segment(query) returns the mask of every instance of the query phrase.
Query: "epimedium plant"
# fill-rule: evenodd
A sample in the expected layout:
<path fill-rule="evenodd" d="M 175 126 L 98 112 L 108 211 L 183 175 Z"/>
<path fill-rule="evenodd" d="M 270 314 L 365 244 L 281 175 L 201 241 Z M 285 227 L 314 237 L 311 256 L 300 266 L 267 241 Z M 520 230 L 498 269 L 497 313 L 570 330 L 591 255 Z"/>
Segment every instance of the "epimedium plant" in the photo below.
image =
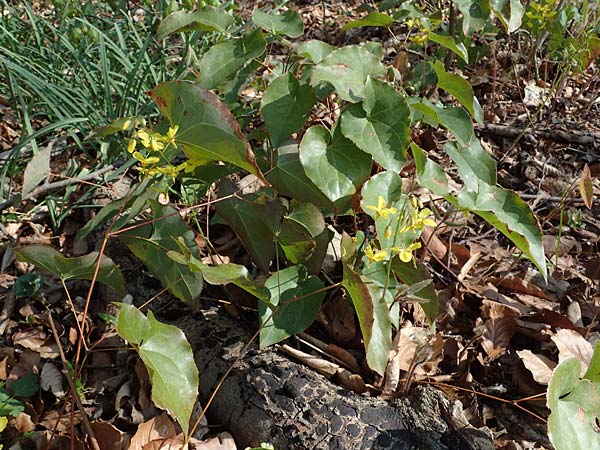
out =
<path fill-rule="evenodd" d="M 290 9 L 280 14 L 255 10 L 249 23 L 240 23 L 222 9 L 207 6 L 191 12 L 179 11 L 164 19 L 157 31 L 160 37 L 192 30 L 217 33 L 216 43 L 198 58 L 198 72 L 193 79 L 164 82 L 148 92 L 166 120 L 154 127 L 137 117 L 123 118 L 93 132 L 93 139 L 123 132 L 127 155 L 138 163 L 139 180 L 126 196 L 102 208 L 78 235 L 81 239 L 106 222 L 111 222 L 106 238 L 117 237 L 137 256 L 174 296 L 195 308 L 205 283 L 216 285 L 234 284 L 259 299 L 260 347 L 267 347 L 308 328 L 316 318 L 327 289 L 342 286 L 355 308 L 370 369 L 383 376 L 395 331 L 400 328 L 400 302 L 408 300 L 419 303 L 433 328 L 439 306 L 431 275 L 417 256 L 424 228 L 439 226 L 435 203 L 441 199 L 456 210 L 477 215 L 504 234 L 547 277 L 541 231 L 529 206 L 512 191 L 496 185 L 496 162 L 483 148 L 474 132 L 473 121 L 482 122 L 483 112 L 467 79 L 447 71 L 438 59 L 423 62 L 434 86 L 456 99 L 455 106 L 445 106 L 435 98 L 410 93 L 415 81 L 384 62 L 381 44 L 373 42 L 336 48 L 322 41 L 289 42 L 303 34 L 301 15 Z M 177 418 L 184 432 L 188 432 L 199 379 L 190 347 L 180 329 L 158 322 L 151 312 L 146 316 L 132 306 L 123 305 L 117 321 L 117 332 L 135 347 L 151 373 L 154 401 Z M 213 222 L 225 224 L 239 237 L 255 267 L 231 263 L 215 265 L 204 263 L 193 231 L 173 205 L 158 201 L 160 193 L 178 189 L 182 198 L 193 199 L 191 211 L 215 182 L 218 186 L 217 197 L 206 204 L 214 205 Z M 88 255 L 84 264 L 38 246 L 17 250 L 20 258 L 66 277 L 94 279 L 122 291 L 124 282 L 115 264 L 104 255 L 97 275 L 93 266 L 100 256 Z M 457 168 L 458 179 L 450 183 L 449 171 L 435 162 L 410 134 L 421 127 L 445 128 L 452 137 L 443 148 Z M 353 232 L 343 231 L 340 246 L 341 282 L 325 282 L 318 276 L 334 234 L 330 223 L 345 216 L 354 217 Z M 417 183 L 431 192 L 431 201 L 427 208 L 413 193 L 399 174 L 410 157 L 414 161 Z M 329 128 L 312 120 L 314 110 L 333 106 L 334 124 Z M 248 172 L 259 186 L 250 192 L 232 181 L 231 173 Z M 466 52 L 447 35 L 431 39 L 463 58 Z M 259 94 L 247 103 L 239 92 L 248 83 Z M 266 51 L 276 46 L 285 49 L 285 58 Z M 266 276 L 263 283 L 254 275 L 257 271 Z M 245 118 L 241 125 L 232 111 Z M 357 26 L 381 25 L 369 22 Z"/>

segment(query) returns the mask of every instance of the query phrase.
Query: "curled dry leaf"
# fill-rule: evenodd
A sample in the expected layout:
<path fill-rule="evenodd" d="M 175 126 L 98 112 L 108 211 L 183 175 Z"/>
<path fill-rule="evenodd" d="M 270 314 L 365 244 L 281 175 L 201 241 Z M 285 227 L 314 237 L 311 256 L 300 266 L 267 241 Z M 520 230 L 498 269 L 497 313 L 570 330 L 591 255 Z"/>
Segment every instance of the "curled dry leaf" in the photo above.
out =
<path fill-rule="evenodd" d="M 508 347 L 510 340 L 517 330 L 517 324 L 518 310 L 509 306 L 501 304 L 496 302 L 484 301 L 484 315 L 489 317 L 481 327 L 482 346 L 489 357 L 494 359 L 501 355 Z"/>
<path fill-rule="evenodd" d="M 47 338 L 46 334 L 41 328 L 33 328 L 16 333 L 13 337 L 13 345 L 19 345 L 39 353 L 40 357 L 46 359 L 53 359 L 59 357 L 58 349 L 55 343 L 51 339 Z"/>
<path fill-rule="evenodd" d="M 50 362 L 46 362 L 42 368 L 40 375 L 40 385 L 42 389 L 46 391 L 50 391 L 58 398 L 62 398 L 65 394 L 63 387 L 63 375 L 54 364 Z"/>
<path fill-rule="evenodd" d="M 559 364 L 563 361 L 569 358 L 574 357 L 581 361 L 581 375 L 583 376 L 587 370 L 588 366 L 593 354 L 593 345 L 584 338 L 581 334 L 574 330 L 568 329 L 561 329 L 553 336 L 551 338 L 556 345 L 559 351 Z"/>
<path fill-rule="evenodd" d="M 162 442 L 168 439 L 175 438 L 177 435 L 174 422 L 168 417 L 167 413 L 164 413 L 139 425 L 137 431 L 131 439 L 128 450 L 143 450 L 149 442 L 156 441 Z"/>
<path fill-rule="evenodd" d="M 531 373 L 536 382 L 545 385 L 549 383 L 552 376 L 552 372 L 556 364 L 556 363 L 541 355 L 534 354 L 529 350 L 524 350 L 520 351 L 517 351 L 518 356 L 520 357 L 526 367 Z"/>
<path fill-rule="evenodd" d="M 102 450 L 122 450 L 123 448 L 124 442 L 126 435 L 110 423 L 98 420 L 91 423 L 94 434 L 99 445 Z"/>
<path fill-rule="evenodd" d="M 581 175 L 580 180 L 579 188 L 581 197 L 588 209 L 592 210 L 593 200 L 593 187 L 591 173 L 588 164 L 585 164 L 584 168 Z"/>

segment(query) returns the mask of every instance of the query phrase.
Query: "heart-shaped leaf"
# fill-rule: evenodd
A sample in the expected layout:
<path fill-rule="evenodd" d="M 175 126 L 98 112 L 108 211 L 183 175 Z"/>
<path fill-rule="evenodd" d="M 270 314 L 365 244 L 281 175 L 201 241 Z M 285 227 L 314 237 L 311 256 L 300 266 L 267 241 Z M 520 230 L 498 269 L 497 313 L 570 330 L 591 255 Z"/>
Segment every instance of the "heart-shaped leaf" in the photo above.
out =
<path fill-rule="evenodd" d="M 466 146 L 462 146 L 455 142 L 449 142 L 445 144 L 444 148 L 448 154 L 456 164 L 458 169 L 459 174 L 464 183 L 466 188 L 472 191 L 477 191 L 479 182 L 482 182 L 492 186 L 496 184 L 496 165 L 495 161 L 482 147 L 478 139 L 473 139 L 470 144 Z"/>
<path fill-rule="evenodd" d="M 371 157 L 356 147 L 351 141 L 347 139 L 336 129 L 332 138 L 330 131 L 321 126 L 313 126 L 305 133 L 300 146 L 300 160 L 307 176 L 325 195 L 330 201 L 334 203 L 338 211 L 343 210 L 349 205 L 350 197 L 355 194 L 360 186 L 368 177 L 371 167 Z"/>
<path fill-rule="evenodd" d="M 217 96 L 193 83 L 178 81 L 161 83 L 149 93 L 161 111 L 169 120 L 172 125 L 178 125 L 179 129 L 175 137 L 176 144 L 182 146 L 186 154 L 192 160 L 209 161 L 226 161 L 250 172 L 264 180 L 261 172 L 256 163 L 255 158 L 249 143 L 242 133 L 236 120 L 224 104 L 219 100 Z"/>
<path fill-rule="evenodd" d="M 367 26 L 378 27 L 388 27 L 394 22 L 394 18 L 384 13 L 373 11 L 363 18 L 358 20 L 351 21 L 342 27 L 342 31 L 354 28 Z"/>
<path fill-rule="evenodd" d="M 93 280 L 99 256 L 99 252 L 93 252 L 83 256 L 69 258 L 64 256 L 57 250 L 49 246 L 34 245 L 15 249 L 17 256 L 20 261 L 27 262 L 51 272 L 63 280 L 77 279 Z M 120 271 L 112 259 L 103 254 L 100 264 L 98 272 L 96 276 L 96 281 L 100 282 L 117 291 L 122 292 L 125 290 L 123 277 Z"/>
<path fill-rule="evenodd" d="M 222 9 L 207 5 L 193 12 L 185 11 L 176 11 L 164 18 L 159 25 L 156 35 L 156 40 L 161 40 L 170 34 L 178 32 L 196 30 L 225 32 L 234 22 L 234 18 Z"/>
<path fill-rule="evenodd" d="M 344 111 L 341 117 L 341 129 L 344 136 L 352 141 L 361 150 L 372 155 L 374 160 L 387 170 L 400 171 L 406 158 L 406 151 L 409 141 L 410 111 L 402 95 L 387 83 L 369 77 L 364 88 L 364 99 L 362 103 L 351 105 Z"/>
<path fill-rule="evenodd" d="M 256 25 L 260 26 L 264 30 L 272 34 L 279 35 L 285 35 L 292 38 L 300 37 L 304 32 L 304 26 L 300 14 L 296 11 L 292 9 L 288 9 L 282 14 L 265 13 L 256 8 L 252 14 L 252 19 Z"/>
<path fill-rule="evenodd" d="M 364 88 L 368 77 L 378 77 L 384 75 L 385 69 L 379 59 L 370 51 L 364 47 L 356 46 L 345 46 L 332 52 L 323 59 L 314 69 L 312 74 L 311 83 L 314 85 L 320 82 L 327 82 L 333 85 L 338 95 L 344 100 L 351 102 L 358 102 L 364 98 Z"/>
<path fill-rule="evenodd" d="M 117 321 L 116 329 L 119 335 L 135 346 L 141 358 L 148 370 L 152 387 L 152 399 L 158 407 L 166 410 L 178 421 L 187 436 L 189 429 L 189 422 L 198 394 L 199 376 L 192 349 L 184 334 L 178 327 L 159 322 L 149 310 L 147 318 L 133 306 L 121 304 L 121 308 Z"/>
<path fill-rule="evenodd" d="M 307 271 L 303 266 L 295 265 L 274 273 L 265 281 L 265 286 L 270 292 L 270 298 L 271 308 L 262 302 L 258 305 L 261 322 L 260 341 L 260 347 L 264 348 L 281 341 L 288 337 L 303 331 L 314 322 L 325 294 L 321 281 L 316 276 L 307 276 Z"/>
<path fill-rule="evenodd" d="M 262 114 L 274 147 L 279 147 L 283 141 L 293 133 L 301 129 L 308 118 L 314 102 L 314 93 L 312 87 L 307 84 L 301 84 L 291 73 L 287 73 L 272 81 L 267 88 L 264 93 L 262 101 Z"/>

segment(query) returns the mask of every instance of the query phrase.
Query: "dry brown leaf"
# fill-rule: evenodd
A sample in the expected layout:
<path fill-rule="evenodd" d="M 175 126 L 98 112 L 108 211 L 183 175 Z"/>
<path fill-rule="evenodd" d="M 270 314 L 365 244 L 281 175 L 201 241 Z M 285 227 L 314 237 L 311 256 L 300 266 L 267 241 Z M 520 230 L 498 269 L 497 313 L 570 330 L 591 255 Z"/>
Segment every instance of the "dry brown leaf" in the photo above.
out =
<path fill-rule="evenodd" d="M 189 446 L 189 450 L 237 450 L 237 447 L 233 438 L 230 433 L 224 432 L 210 439 L 202 441 L 195 439 L 190 439 Z"/>
<path fill-rule="evenodd" d="M 581 361 L 582 365 L 581 374 L 585 374 L 593 354 L 593 345 L 589 342 L 577 331 L 569 329 L 560 329 L 551 338 L 555 343 L 559 351 L 559 363 L 571 357 L 576 357 Z"/>
<path fill-rule="evenodd" d="M 0 381 L 4 381 L 7 379 L 8 375 L 7 368 L 8 360 L 8 356 L 2 356 L 4 357 L 0 357 Z"/>
<path fill-rule="evenodd" d="M 63 387 L 63 375 L 54 364 L 50 362 L 46 362 L 43 366 L 40 375 L 40 386 L 43 390 L 48 391 L 50 390 L 57 398 L 62 398 L 65 394 Z"/>
<path fill-rule="evenodd" d="M 487 309 L 486 317 L 489 317 L 481 327 L 482 347 L 490 358 L 494 359 L 501 355 L 508 347 L 510 340 L 517 330 L 517 322 L 518 312 L 514 308 L 495 302 L 484 301 L 484 310 Z"/>
<path fill-rule="evenodd" d="M 99 445 L 102 450 L 122 450 L 126 442 L 127 435 L 108 422 L 98 420 L 91 423 L 92 428 Z"/>
<path fill-rule="evenodd" d="M 593 202 L 593 185 L 589 165 L 586 163 L 582 172 L 579 185 L 580 193 L 581 197 L 588 209 L 592 210 Z"/>
<path fill-rule="evenodd" d="M 347 389 L 357 393 L 361 394 L 367 391 L 367 387 L 363 379 L 360 375 L 353 373 L 344 368 L 340 368 L 336 375 L 336 381 L 341 385 Z"/>
<path fill-rule="evenodd" d="M 548 384 L 552 376 L 552 371 L 557 364 L 542 355 L 533 354 L 530 350 L 523 350 L 521 351 L 517 351 L 518 356 L 520 357 L 526 367 L 531 373 L 535 381 L 546 386 Z"/>
<path fill-rule="evenodd" d="M 31 418 L 31 416 L 25 413 L 21 413 L 16 417 L 14 419 L 14 425 L 16 430 L 20 433 L 27 433 L 33 431 L 36 427 Z"/>
<path fill-rule="evenodd" d="M 300 361 L 309 367 L 315 370 L 324 376 L 330 378 L 335 375 L 340 367 L 336 364 L 326 360 L 301 351 L 291 347 L 283 343 L 280 347 L 284 352 Z"/>
<path fill-rule="evenodd" d="M 167 413 L 162 413 L 161 415 L 139 425 L 137 431 L 131 439 L 128 450 L 143 450 L 145 446 L 153 441 L 157 441 L 161 442 L 167 439 L 175 438 L 177 435 L 173 421 L 168 417 Z"/>
<path fill-rule="evenodd" d="M 52 410 L 47 413 L 39 420 L 38 424 L 49 430 L 56 430 L 56 432 L 61 433 L 65 432 L 70 430 L 72 424 L 77 425 L 81 422 L 81 415 L 80 411 L 75 411 L 73 417 L 74 421 L 72 421 L 72 416 L 70 412 L 64 412 L 61 416 L 58 410 Z"/>
<path fill-rule="evenodd" d="M 52 339 L 47 338 L 46 334 L 43 329 L 37 328 L 32 328 L 30 329 L 18 332 L 13 337 L 13 345 L 21 345 L 21 346 L 39 353 L 41 358 L 48 359 L 53 359 L 59 357 L 58 348 Z"/>

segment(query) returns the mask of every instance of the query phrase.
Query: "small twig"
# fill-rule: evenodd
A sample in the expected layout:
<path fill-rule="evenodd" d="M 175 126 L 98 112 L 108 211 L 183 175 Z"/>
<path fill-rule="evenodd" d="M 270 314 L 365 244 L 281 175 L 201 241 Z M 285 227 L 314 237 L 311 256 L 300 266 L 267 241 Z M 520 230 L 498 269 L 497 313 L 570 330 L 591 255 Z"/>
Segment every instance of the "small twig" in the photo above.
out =
<path fill-rule="evenodd" d="M 63 350 L 50 310 L 47 310 L 47 313 L 50 327 L 52 331 L 59 353 L 63 366 L 63 373 L 67 379 L 72 392 L 72 396 L 82 416 L 82 422 L 89 439 L 91 446 L 93 450 L 101 450 L 94 433 L 86 413 L 80 399 L 71 375 L 69 374 L 67 362 Z"/>
<path fill-rule="evenodd" d="M 541 138 L 563 143 L 595 146 L 600 144 L 600 135 L 593 133 L 585 134 L 573 132 L 566 132 L 561 130 L 551 129 L 521 128 L 510 126 L 487 123 L 483 125 L 474 125 L 477 132 L 510 138 L 515 138 L 524 136 L 531 137 L 536 139 Z"/>
<path fill-rule="evenodd" d="M 105 173 L 118 168 L 120 164 L 113 165 L 110 165 L 91 173 L 78 177 L 70 178 L 50 183 L 46 183 L 36 188 L 24 197 L 20 193 L 14 196 L 0 205 L 0 212 L 10 206 L 14 206 L 22 201 L 30 200 L 35 198 L 39 195 L 49 191 L 62 188 L 74 184 L 90 180 L 99 177 Z"/>

